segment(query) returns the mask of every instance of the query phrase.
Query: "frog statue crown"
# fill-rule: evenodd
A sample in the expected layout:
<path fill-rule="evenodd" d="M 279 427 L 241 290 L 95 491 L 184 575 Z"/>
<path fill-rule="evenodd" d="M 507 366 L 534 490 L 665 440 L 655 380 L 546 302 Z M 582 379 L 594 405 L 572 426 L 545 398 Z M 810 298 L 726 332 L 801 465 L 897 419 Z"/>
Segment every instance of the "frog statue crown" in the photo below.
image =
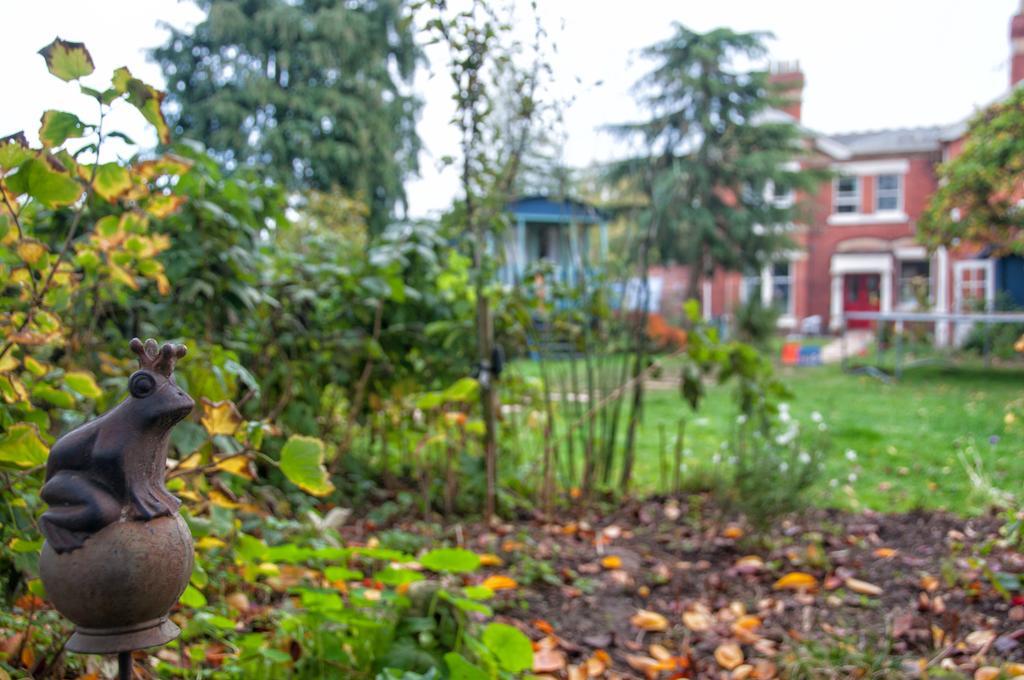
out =
<path fill-rule="evenodd" d="M 168 343 L 159 346 L 156 340 L 150 338 L 143 343 L 139 338 L 133 338 L 130 342 L 129 347 L 138 357 L 139 367 L 162 375 L 169 378 L 174 370 L 177 360 L 185 356 L 187 350 L 184 345 Z"/>

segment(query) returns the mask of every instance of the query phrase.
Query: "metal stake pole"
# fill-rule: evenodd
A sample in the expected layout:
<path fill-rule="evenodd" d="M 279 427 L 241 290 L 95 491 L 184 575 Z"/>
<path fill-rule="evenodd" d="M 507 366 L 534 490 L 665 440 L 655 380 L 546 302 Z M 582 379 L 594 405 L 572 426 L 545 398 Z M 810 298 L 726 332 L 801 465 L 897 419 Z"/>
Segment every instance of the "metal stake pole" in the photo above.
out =
<path fill-rule="evenodd" d="M 133 668 L 132 651 L 128 651 L 124 652 L 119 652 L 118 659 L 119 680 L 131 680 L 133 673 Z"/>

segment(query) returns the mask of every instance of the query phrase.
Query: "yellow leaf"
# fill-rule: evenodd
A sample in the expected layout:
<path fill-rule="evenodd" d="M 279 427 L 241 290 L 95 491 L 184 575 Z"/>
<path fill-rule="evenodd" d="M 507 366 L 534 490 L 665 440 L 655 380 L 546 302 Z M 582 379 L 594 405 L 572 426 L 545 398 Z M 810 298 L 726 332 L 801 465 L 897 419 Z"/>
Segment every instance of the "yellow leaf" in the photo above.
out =
<path fill-rule="evenodd" d="M 874 584 L 851 577 L 845 580 L 845 586 L 852 591 L 859 594 L 871 596 L 880 596 L 883 592 L 882 588 Z"/>
<path fill-rule="evenodd" d="M 818 586 L 818 580 L 813 576 L 803 572 L 790 572 L 776 581 L 773 585 L 773 590 L 816 590 Z"/>
<path fill-rule="evenodd" d="M 922 576 L 920 580 L 919 585 L 922 589 L 928 592 L 933 592 L 939 588 L 939 580 L 934 576 L 925 574 L 927 575 Z"/>
<path fill-rule="evenodd" d="M 742 664 L 744 660 L 744 655 L 739 645 L 730 642 L 719 645 L 715 650 L 714 656 L 719 665 L 727 670 L 731 670 Z"/>
<path fill-rule="evenodd" d="M 22 382 L 12 375 L 0 376 L 0 394 L 5 402 L 10 403 L 29 402 L 29 395 L 27 390 Z"/>
<path fill-rule="evenodd" d="M 882 547 L 875 550 L 874 553 L 875 556 L 884 559 L 891 559 L 895 557 L 898 553 L 897 549 Z"/>
<path fill-rule="evenodd" d="M 202 550 L 207 550 L 226 546 L 225 542 L 218 538 L 211 536 L 204 536 L 194 543 L 196 548 Z"/>
<path fill-rule="evenodd" d="M 41 362 L 30 356 L 25 356 L 24 361 L 25 368 L 31 372 L 35 377 L 41 377 L 47 373 L 50 368 L 48 364 Z"/>
<path fill-rule="evenodd" d="M 494 566 L 502 566 L 504 563 L 500 557 L 489 553 L 479 554 L 480 561 L 480 565 L 485 567 Z"/>
<path fill-rule="evenodd" d="M 746 680 L 752 677 L 772 677 L 770 676 L 762 676 L 759 674 L 755 676 L 755 666 L 748 664 L 742 664 L 736 667 L 732 672 L 730 676 L 730 680 Z"/>
<path fill-rule="evenodd" d="M 509 577 L 500 575 L 493 575 L 483 581 L 482 585 L 494 591 L 507 590 L 513 590 L 518 587 L 518 583 L 513 579 Z"/>
<path fill-rule="evenodd" d="M 616 555 L 610 555 L 605 557 L 601 561 L 601 565 L 606 569 L 619 569 L 622 565 L 622 561 L 620 557 Z"/>
<path fill-rule="evenodd" d="M 544 646 L 534 651 L 534 660 L 532 669 L 534 673 L 553 673 L 563 670 L 566 666 L 566 658 L 564 653 L 559 650 L 550 647 Z"/>
<path fill-rule="evenodd" d="M 24 240 L 19 242 L 16 248 L 16 252 L 21 259 L 30 265 L 35 265 L 47 252 L 46 248 L 42 243 L 32 240 Z"/>
<path fill-rule="evenodd" d="M 139 286 L 133 275 L 121 267 L 111 262 L 109 265 L 110 274 L 112 279 L 121 283 L 127 286 L 133 290 L 139 290 Z"/>
<path fill-rule="evenodd" d="M 584 663 L 583 669 L 585 673 L 585 677 L 592 678 L 602 677 L 607 669 L 607 663 L 599 656 L 596 654 L 588 658 Z"/>
<path fill-rule="evenodd" d="M 1 357 L 0 358 L 0 373 L 10 373 L 19 368 L 19 363 L 17 359 L 13 354 L 13 352 L 9 352 Z M 31 357 L 26 357 L 26 361 Z"/>
<path fill-rule="evenodd" d="M 711 628 L 713 624 L 713 619 L 707 612 L 698 610 L 691 610 L 683 613 L 682 618 L 684 625 L 692 631 L 697 632 L 705 632 Z"/>
<path fill-rule="evenodd" d="M 248 456 L 242 455 L 222 459 L 216 463 L 216 469 L 250 480 L 256 479 Z"/>
<path fill-rule="evenodd" d="M 737 560 L 734 566 L 738 571 L 745 572 L 754 572 L 759 571 L 764 568 L 764 562 L 762 558 L 755 555 L 748 555 Z"/>
<path fill-rule="evenodd" d="M 668 629 L 668 621 L 662 614 L 647 610 L 641 609 L 629 620 L 634 627 L 647 631 L 663 631 Z"/>
<path fill-rule="evenodd" d="M 169 281 L 166 275 L 160 272 L 155 278 L 157 285 L 158 291 L 160 294 L 165 296 L 170 294 L 171 290 Z"/>
<path fill-rule="evenodd" d="M 741 538 L 744 534 L 742 528 L 737 525 L 729 525 L 722 533 L 723 537 L 731 539 L 737 539 Z"/>
<path fill-rule="evenodd" d="M 145 209 L 148 213 L 158 218 L 164 218 L 176 212 L 183 204 L 187 202 L 187 198 L 183 196 L 171 195 L 153 195 L 145 207 Z"/>
<path fill-rule="evenodd" d="M 218 435 L 232 435 L 237 431 L 243 420 L 234 403 L 229 400 L 213 402 L 206 398 L 201 399 L 202 413 L 200 420 L 202 425 L 211 436 Z"/>
<path fill-rule="evenodd" d="M 1000 676 L 1000 668 L 989 666 L 983 666 L 976 670 L 973 676 L 974 680 L 994 680 Z"/>
<path fill-rule="evenodd" d="M 756 632 L 761 625 L 761 619 L 753 615 L 743 615 L 734 622 L 731 628 L 733 634 L 740 642 L 748 644 L 753 644 L 757 642 L 760 637 Z"/>
<path fill-rule="evenodd" d="M 997 636 L 996 632 L 992 630 L 983 629 L 971 632 L 965 637 L 965 641 L 970 647 L 975 648 L 987 647 L 993 643 Z"/>
<path fill-rule="evenodd" d="M 201 462 L 202 458 L 200 453 L 197 452 L 190 455 L 183 460 L 179 462 L 175 469 L 178 470 L 190 470 L 198 467 Z"/>
<path fill-rule="evenodd" d="M 656 677 L 660 670 L 660 662 L 653 658 L 636 655 L 626 655 L 627 664 L 634 670 L 638 671 L 649 677 Z"/>
<path fill-rule="evenodd" d="M 229 509 L 236 509 L 240 507 L 238 503 L 232 500 L 224 493 L 215 489 L 210 491 L 208 496 L 210 501 L 217 506 Z"/>
<path fill-rule="evenodd" d="M 733 630 L 740 629 L 751 631 L 757 630 L 761 625 L 761 619 L 754 615 L 744 615 L 737 619 L 737 620 L 733 625 Z"/>

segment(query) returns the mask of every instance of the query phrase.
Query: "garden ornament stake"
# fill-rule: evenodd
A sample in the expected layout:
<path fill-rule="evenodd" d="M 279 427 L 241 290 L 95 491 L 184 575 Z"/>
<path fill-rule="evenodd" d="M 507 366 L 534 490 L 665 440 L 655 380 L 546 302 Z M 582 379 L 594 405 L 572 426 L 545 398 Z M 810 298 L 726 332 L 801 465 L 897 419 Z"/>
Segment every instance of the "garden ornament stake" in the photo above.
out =
<path fill-rule="evenodd" d="M 50 506 L 39 522 L 45 541 L 40 558 L 40 575 L 50 602 L 77 627 L 66 647 L 73 652 L 120 655 L 122 677 L 129 677 L 131 651 L 166 643 L 179 635 L 180 629 L 166 617 L 186 587 L 194 565 L 191 533 L 178 512 L 179 501 L 163 485 L 170 430 L 191 412 L 195 402 L 172 379 L 175 362 L 186 354 L 184 345 L 166 344 L 160 346 L 151 338 L 144 343 L 136 338 L 129 343 L 139 360 L 139 369 L 129 378 L 127 398 L 113 409 L 65 435 L 51 448 L 41 498 Z"/>

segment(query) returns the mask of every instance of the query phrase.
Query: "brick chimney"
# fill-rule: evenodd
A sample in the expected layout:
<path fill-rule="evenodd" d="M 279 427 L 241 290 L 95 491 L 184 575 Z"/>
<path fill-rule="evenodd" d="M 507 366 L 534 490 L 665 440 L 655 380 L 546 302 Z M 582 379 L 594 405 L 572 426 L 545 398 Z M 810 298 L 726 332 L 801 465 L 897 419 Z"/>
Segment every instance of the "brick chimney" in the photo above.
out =
<path fill-rule="evenodd" d="M 792 117 L 798 122 L 801 120 L 802 96 L 805 80 L 798 61 L 790 62 L 773 62 L 770 67 L 769 82 L 777 88 L 777 93 L 784 101 L 778 108 Z M 1014 19 L 1021 19 L 1021 35 L 1024 36 L 1024 16 L 1019 16 Z M 1024 48 L 1022 48 L 1022 68 L 1024 68 Z"/>
<path fill-rule="evenodd" d="M 1024 0 L 1022 0 L 1018 14 L 1011 18 L 1010 27 L 1011 63 L 1010 78 L 1010 87 L 1016 86 L 1024 77 Z"/>

